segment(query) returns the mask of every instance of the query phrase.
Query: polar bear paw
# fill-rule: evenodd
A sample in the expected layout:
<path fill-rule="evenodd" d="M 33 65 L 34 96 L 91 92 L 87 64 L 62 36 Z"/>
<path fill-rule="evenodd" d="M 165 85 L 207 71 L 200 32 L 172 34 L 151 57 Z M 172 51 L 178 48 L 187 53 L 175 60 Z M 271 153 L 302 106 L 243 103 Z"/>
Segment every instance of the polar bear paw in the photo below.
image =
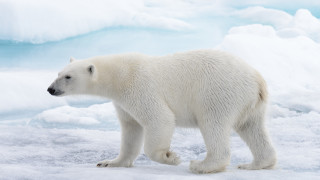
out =
<path fill-rule="evenodd" d="M 133 165 L 133 163 L 128 161 L 129 162 L 122 162 L 115 160 L 106 160 L 98 162 L 96 166 L 99 167 L 132 167 Z"/>
<path fill-rule="evenodd" d="M 254 170 L 261 169 L 251 164 L 241 164 L 243 165 L 238 165 L 238 169 L 250 170 Z"/>
<path fill-rule="evenodd" d="M 177 165 L 181 163 L 181 162 L 180 158 L 176 155 L 176 153 L 169 151 L 163 154 L 163 158 L 165 163 L 171 165 Z"/>
<path fill-rule="evenodd" d="M 262 165 L 261 164 L 259 165 L 253 163 L 251 164 L 243 164 L 238 166 L 239 169 L 249 170 L 253 170 L 266 169 L 273 169 L 275 165 L 275 163 L 273 163 Z"/>
<path fill-rule="evenodd" d="M 164 151 L 160 150 L 162 151 L 156 151 L 152 153 L 146 153 L 146 154 L 151 160 L 164 164 L 173 165 L 177 165 L 181 163 L 180 158 L 174 152 L 170 151 Z"/>
<path fill-rule="evenodd" d="M 257 161 L 254 161 L 250 164 L 243 164 L 238 166 L 239 169 L 251 170 L 268 169 L 273 169 L 275 166 L 277 161 L 275 156 L 273 157 L 269 157 L 269 158 Z"/>
<path fill-rule="evenodd" d="M 209 173 L 213 173 L 220 172 L 225 170 L 226 165 L 220 166 L 213 162 L 209 162 L 193 160 L 193 161 L 190 162 L 190 167 L 189 167 L 191 172 L 199 174 Z"/>

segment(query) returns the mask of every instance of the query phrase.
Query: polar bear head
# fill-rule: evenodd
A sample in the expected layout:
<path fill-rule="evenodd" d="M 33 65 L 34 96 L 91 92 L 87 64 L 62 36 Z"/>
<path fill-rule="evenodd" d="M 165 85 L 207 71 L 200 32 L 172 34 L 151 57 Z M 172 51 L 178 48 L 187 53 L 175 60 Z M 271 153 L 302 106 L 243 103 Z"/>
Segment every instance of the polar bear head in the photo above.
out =
<path fill-rule="evenodd" d="M 70 59 L 70 64 L 65 67 L 58 75 L 57 79 L 51 84 L 47 90 L 51 95 L 57 96 L 61 96 L 77 94 L 87 94 L 90 87 L 95 80 L 97 75 L 97 71 L 94 65 L 87 61 L 78 61 L 73 58 Z"/>

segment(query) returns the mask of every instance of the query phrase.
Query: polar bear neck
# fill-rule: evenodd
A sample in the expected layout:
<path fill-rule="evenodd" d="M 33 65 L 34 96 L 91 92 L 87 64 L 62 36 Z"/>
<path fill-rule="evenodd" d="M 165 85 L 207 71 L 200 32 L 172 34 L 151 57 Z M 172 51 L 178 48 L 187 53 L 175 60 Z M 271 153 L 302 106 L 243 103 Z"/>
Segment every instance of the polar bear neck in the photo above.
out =
<path fill-rule="evenodd" d="M 140 55 L 134 54 L 124 54 L 120 55 L 116 55 L 97 57 L 87 60 L 96 67 L 97 77 L 89 84 L 91 92 L 88 92 L 89 94 L 94 95 L 102 96 L 113 100 L 121 96 L 121 93 L 125 93 L 131 85 L 138 74 L 139 70 L 141 67 L 141 62 L 145 60 L 144 55 L 138 54 Z"/>

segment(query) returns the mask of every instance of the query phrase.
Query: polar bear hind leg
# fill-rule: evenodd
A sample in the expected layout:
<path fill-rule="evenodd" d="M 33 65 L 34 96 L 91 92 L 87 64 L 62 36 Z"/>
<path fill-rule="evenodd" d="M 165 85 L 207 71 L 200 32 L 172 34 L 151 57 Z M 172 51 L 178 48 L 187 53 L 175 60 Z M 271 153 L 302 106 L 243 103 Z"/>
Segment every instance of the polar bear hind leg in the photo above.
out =
<path fill-rule="evenodd" d="M 252 163 L 250 164 L 239 165 L 238 168 L 241 169 L 257 170 L 260 169 L 271 169 L 275 166 L 276 162 L 276 154 L 274 149 L 272 146 L 264 125 L 265 109 L 265 104 L 259 104 L 254 111 L 250 112 L 248 116 L 246 121 L 240 126 L 236 128 L 235 127 L 236 131 L 249 147 L 253 155 L 254 159 Z"/>

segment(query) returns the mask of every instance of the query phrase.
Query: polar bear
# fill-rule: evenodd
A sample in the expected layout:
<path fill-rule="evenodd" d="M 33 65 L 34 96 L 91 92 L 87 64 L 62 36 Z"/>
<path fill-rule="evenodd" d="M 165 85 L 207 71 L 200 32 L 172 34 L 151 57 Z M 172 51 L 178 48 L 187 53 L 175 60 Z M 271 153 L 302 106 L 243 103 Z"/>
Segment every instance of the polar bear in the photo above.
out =
<path fill-rule="evenodd" d="M 267 100 L 267 89 L 265 81 L 259 73 L 243 61 L 225 52 L 214 50 L 197 50 L 156 57 L 133 53 L 95 57 L 79 61 L 72 58 L 71 63 L 60 72 L 57 79 L 48 88 L 49 93 L 56 96 L 61 96 L 77 94 L 85 94 L 101 96 L 112 100 L 116 110 L 121 126 L 122 136 L 120 152 L 117 158 L 110 160 L 105 160 L 98 163 L 97 167 L 131 167 L 134 161 L 140 152 L 141 148 L 144 142 L 144 153 L 152 160 L 163 164 L 178 165 L 180 160 L 176 153 L 170 150 L 171 139 L 176 126 L 188 128 L 199 128 L 206 146 L 207 154 L 203 161 L 191 161 L 190 170 L 195 173 L 209 173 L 223 171 L 230 161 L 229 137 L 233 128 L 247 144 L 252 152 L 254 158 L 252 163 L 238 166 L 242 169 L 270 169 L 276 164 L 276 154 L 268 136 L 264 123 Z"/>

